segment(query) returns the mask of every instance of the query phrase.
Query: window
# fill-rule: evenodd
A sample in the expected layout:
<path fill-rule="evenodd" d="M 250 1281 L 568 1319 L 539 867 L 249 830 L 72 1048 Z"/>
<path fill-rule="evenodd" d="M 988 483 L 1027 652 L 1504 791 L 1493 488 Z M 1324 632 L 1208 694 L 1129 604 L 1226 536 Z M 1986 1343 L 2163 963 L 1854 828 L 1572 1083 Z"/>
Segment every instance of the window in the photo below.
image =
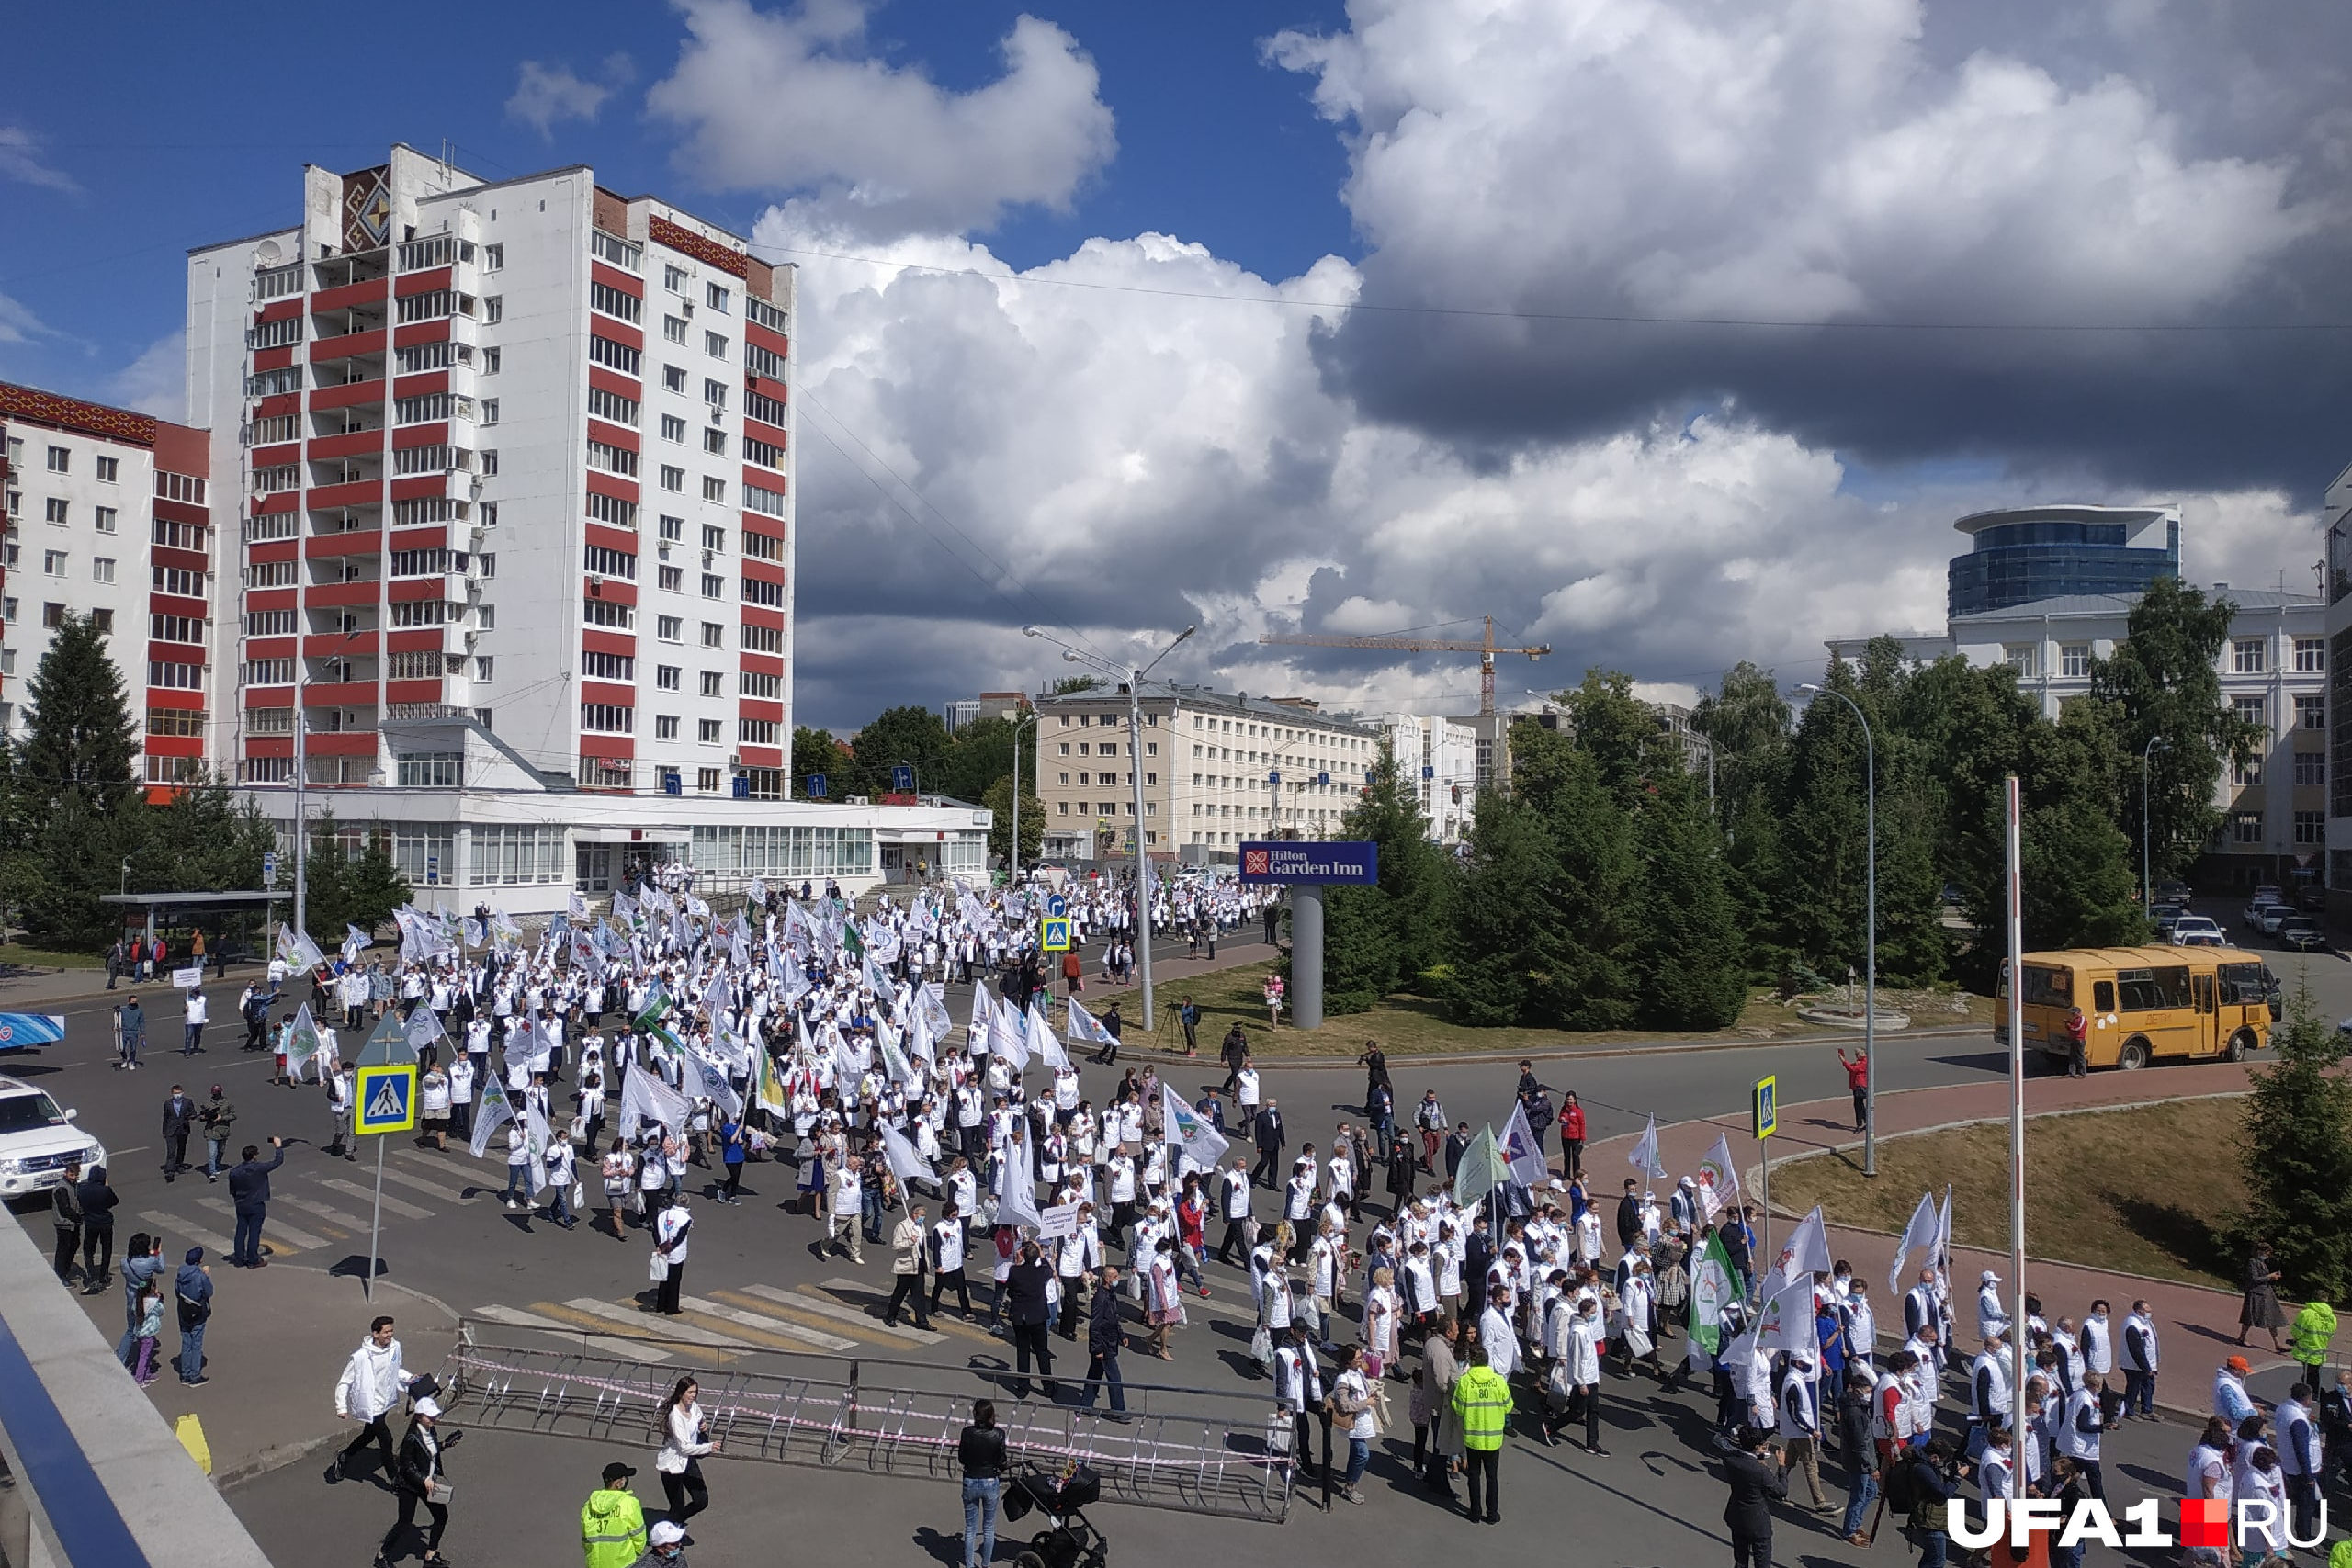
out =
<path fill-rule="evenodd" d="M 151 708 L 147 712 L 146 733 L 152 736 L 164 736 L 183 738 L 200 736 L 204 729 L 206 715 L 203 709 Z"/>
<path fill-rule="evenodd" d="M 2233 840 L 2241 844 L 2260 844 L 2263 840 L 2263 814 L 2258 811 L 2232 813 Z"/>
<path fill-rule="evenodd" d="M 728 434 L 722 428 L 706 428 L 704 432 L 704 446 L 707 454 L 726 457 L 728 449 Z"/>
<path fill-rule="evenodd" d="M 718 671 L 706 671 L 699 673 L 700 693 L 704 697 L 714 698 L 723 695 L 723 674 Z"/>
<path fill-rule="evenodd" d="M 776 537 L 747 530 L 742 534 L 742 547 L 745 558 L 780 562 L 784 555 L 785 541 Z"/>
<path fill-rule="evenodd" d="M 683 345 L 687 342 L 687 328 L 685 321 L 680 317 L 665 315 L 662 325 L 664 337 L 667 341 Z"/>
<path fill-rule="evenodd" d="M 666 592 L 683 592 L 684 570 L 682 566 L 671 565 L 660 565 L 657 570 L 657 584 L 660 589 Z"/>
<path fill-rule="evenodd" d="M 2310 637 L 2297 637 L 2294 641 L 2294 668 L 2299 672 L 2323 672 L 2326 669 L 2324 638 Z"/>
<path fill-rule="evenodd" d="M 704 622 L 700 624 L 701 646 L 707 648 L 724 648 L 723 637 L 724 626 L 717 623 Z"/>
<path fill-rule="evenodd" d="M 682 617 L 668 615 L 657 616 L 657 636 L 660 640 L 672 643 L 682 642 Z"/>
<path fill-rule="evenodd" d="M 633 733 L 634 707 L 616 705 L 592 703 L 582 703 L 581 706 L 581 728 L 588 732 L 626 735 Z"/>
<path fill-rule="evenodd" d="M 697 724 L 697 741 L 703 744 L 720 744 L 723 739 L 723 722 L 716 719 L 698 719 Z"/>
<path fill-rule="evenodd" d="M 784 450 L 781 446 L 746 436 L 743 446 L 744 460 L 750 463 L 773 469 L 781 470 L 784 467 L 783 456 Z"/>
<path fill-rule="evenodd" d="M 489 683 L 494 681 L 494 658 L 490 656 L 476 656 L 473 660 L 473 680 L 479 683 Z"/>
<path fill-rule="evenodd" d="M 157 566 L 151 569 L 151 586 L 155 592 L 182 597 L 201 597 L 204 593 L 204 573 L 185 569 Z M 248 586 L 289 585 L 295 581 L 296 563 L 291 560 L 267 563 L 256 563 L 247 570 Z"/>
<path fill-rule="evenodd" d="M 2267 731 L 2267 698 L 2259 694 L 2241 694 L 2232 697 L 2233 708 L 2237 716 L 2261 730 Z"/>
<path fill-rule="evenodd" d="M 633 324 L 641 322 L 642 300 L 600 281 L 591 281 L 591 302 L 593 310 Z"/>
<path fill-rule="evenodd" d="M 119 482 L 119 459 L 113 457 L 101 455 L 95 458 L 96 477 L 101 482 Z"/>
<path fill-rule="evenodd" d="M 303 323 L 300 315 L 255 324 L 247 333 L 248 347 L 252 349 L 263 350 L 291 345 L 301 342 L 303 333 Z"/>
<path fill-rule="evenodd" d="M 677 716 L 661 715 L 656 717 L 655 739 L 673 740 L 679 737 L 680 721 Z"/>
<path fill-rule="evenodd" d="M 703 386 L 703 400 L 714 410 L 723 411 L 727 405 L 728 386 L 725 381 L 706 378 Z"/>
<path fill-rule="evenodd" d="M 560 824 L 503 827 L 476 826 L 471 830 L 469 870 L 470 882 L 479 885 L 548 884 L 565 880 L 565 830 Z"/>
<path fill-rule="evenodd" d="M 482 265 L 484 271 L 497 271 L 502 269 L 503 265 L 503 243 L 489 243 L 482 248 Z"/>
<path fill-rule="evenodd" d="M 701 595 L 707 599 L 721 599 L 725 597 L 727 582 L 723 576 L 708 572 L 701 573 Z"/>
<path fill-rule="evenodd" d="M 2325 784 L 2326 760 L 2325 753 L 2317 751 L 2295 753 L 2293 760 L 2293 784 L 2298 786 L 2324 787 Z"/>
<path fill-rule="evenodd" d="M 481 318 L 486 324 L 499 324 L 503 320 L 503 296 L 492 296 L 481 299 Z"/>
<path fill-rule="evenodd" d="M 445 655 L 437 649 L 390 652 L 385 658 L 385 670 L 388 680 L 437 680 L 449 669 Z"/>
<path fill-rule="evenodd" d="M 639 454 L 604 442 L 590 440 L 587 444 L 587 460 L 590 467 L 618 475 L 635 477 L 639 470 Z"/>
<path fill-rule="evenodd" d="M 292 684 L 294 679 L 294 661 L 292 658 L 254 660 L 247 661 L 241 677 L 242 683 L 255 686 Z"/>
<path fill-rule="evenodd" d="M 711 282 L 706 286 L 706 297 L 708 309 L 724 313 L 729 310 L 729 289 Z"/>
<path fill-rule="evenodd" d="M 659 518 L 659 536 L 662 541 L 675 544 L 683 541 L 684 518 L 662 513 Z"/>
<path fill-rule="evenodd" d="M 722 551 L 726 549 L 728 541 L 726 529 L 719 525 L 707 524 L 701 526 L 701 547 L 707 551 Z"/>
<path fill-rule="evenodd" d="M 686 292 L 690 278 L 686 269 L 678 265 L 665 264 L 663 269 L 663 286 L 668 291 L 683 294 Z"/>
<path fill-rule="evenodd" d="M 2232 646 L 2232 672 L 2241 674 L 2258 674 L 2267 671 L 2267 640 L 2258 638 L 2233 639 Z"/>
<path fill-rule="evenodd" d="M 390 625 L 396 627 L 407 627 L 438 626 L 458 621 L 462 618 L 462 607 L 441 600 L 395 601 L 390 605 Z"/>
<path fill-rule="evenodd" d="M 744 603 L 780 608 L 784 602 L 784 584 L 747 575 L 741 579 L 741 597 Z"/>
<path fill-rule="evenodd" d="M 401 324 L 447 318 L 458 314 L 472 315 L 471 299 L 443 288 L 402 297 L 396 301 L 396 320 Z"/>
<path fill-rule="evenodd" d="M 2258 756 L 2245 761 L 2233 761 L 2231 769 L 2233 784 L 2236 786 L 2259 786 L 2263 777 L 2263 761 Z"/>
<path fill-rule="evenodd" d="M 471 345 L 443 341 L 397 348 L 394 352 L 394 363 L 398 373 L 404 375 L 448 367 L 453 364 L 473 364 Z"/>
<path fill-rule="evenodd" d="M 398 756 L 396 760 L 395 781 L 400 787 L 456 788 L 462 784 L 462 752 L 430 752 Z"/>
<path fill-rule="evenodd" d="M 250 432 L 253 446 L 267 446 L 298 439 L 300 434 L 300 420 L 299 415 L 281 415 L 254 420 Z M 165 476 L 158 473 L 158 493 L 162 493 L 162 482 Z"/>
<path fill-rule="evenodd" d="M 745 398 L 745 412 L 747 417 L 782 429 L 787 423 L 786 404 L 783 399 L 767 396 L 759 392 L 746 389 Z"/>
<path fill-rule="evenodd" d="M 590 491 L 586 498 L 586 515 L 594 520 L 633 531 L 637 525 L 638 508 L 636 503 Z"/>
<path fill-rule="evenodd" d="M 2319 845 L 2325 841 L 2326 815 L 2324 811 L 2299 811 L 2293 814 L 2294 842 L 2299 845 Z"/>
<path fill-rule="evenodd" d="M 674 665 L 657 666 L 657 688 L 674 692 L 682 689 L 682 668 Z"/>
<path fill-rule="evenodd" d="M 2326 728 L 2326 700 L 2324 694 L 2301 694 L 2294 697 L 2297 728 L 2304 730 L 2324 731 Z"/>
<path fill-rule="evenodd" d="M 453 471 L 472 471 L 476 454 L 467 448 L 438 445 L 397 448 L 394 453 L 393 469 L 396 474 L 410 475 Z"/>
<path fill-rule="evenodd" d="M 634 682 L 634 659 L 631 655 L 583 650 L 582 673 L 587 678 L 622 682 Z"/>
<path fill-rule="evenodd" d="M 94 557 L 92 562 L 93 581 L 103 583 L 113 583 L 116 580 L 117 562 L 114 558 Z"/>
<path fill-rule="evenodd" d="M 684 471 L 682 468 L 665 465 L 659 468 L 659 487 L 666 491 L 684 492 Z"/>
<path fill-rule="evenodd" d="M 594 545 L 585 547 L 583 561 L 584 570 L 593 574 L 635 580 L 638 558 L 635 555 Z"/>
<path fill-rule="evenodd" d="M 636 348 L 600 335 L 592 335 L 589 349 L 589 359 L 631 378 L 639 377 L 642 353 Z"/>
<path fill-rule="evenodd" d="M 764 699 L 780 699 L 782 676 L 778 674 L 745 671 L 739 673 L 739 695 Z"/>
<path fill-rule="evenodd" d="M 592 233 L 592 254 L 627 271 L 637 272 L 641 270 L 642 247 L 618 236 L 595 229 Z"/>
<path fill-rule="evenodd" d="M 502 350 L 497 347 L 485 347 L 481 352 L 482 374 L 487 375 L 497 375 L 502 367 Z"/>
<path fill-rule="evenodd" d="M 199 662 L 182 662 L 150 660 L 148 666 L 148 683 L 152 689 L 200 690 L 203 684 L 203 665 Z M 109 615 L 109 611 L 94 612 L 94 617 Z"/>
<path fill-rule="evenodd" d="M 51 525 L 66 525 L 69 520 L 69 509 L 67 501 L 58 498 L 48 498 L 45 502 L 45 520 Z"/>
<path fill-rule="evenodd" d="M 745 314 L 748 321 L 764 327 L 779 335 L 786 335 L 787 330 L 784 311 L 752 295 L 746 294 Z"/>
<path fill-rule="evenodd" d="M 199 645 L 205 641 L 203 617 L 151 613 L 151 640 Z"/>
<path fill-rule="evenodd" d="M 761 345 L 746 341 L 744 352 L 744 362 L 748 370 L 756 375 L 778 381 L 786 379 L 786 370 L 784 356 Z"/>
<path fill-rule="evenodd" d="M 680 395 L 686 395 L 688 389 L 688 378 L 686 371 L 681 367 L 665 365 L 663 368 L 664 390 Z"/>
<path fill-rule="evenodd" d="M 774 653 L 780 653 L 783 637 L 782 628 L 746 623 L 740 627 L 740 645 L 744 650 Z"/>
<path fill-rule="evenodd" d="M 639 424 L 640 406 L 639 401 L 594 386 L 589 389 L 588 410 L 591 416 L 633 428 Z M 496 407 L 494 400 L 484 401 L 485 423 L 496 423 L 495 417 L 489 412 Z"/>
<path fill-rule="evenodd" d="M 253 489 L 256 493 L 268 494 L 296 490 L 300 484 L 300 466 L 295 463 L 255 468 L 253 478 Z"/>
<path fill-rule="evenodd" d="M 710 476 L 704 476 L 702 479 L 702 498 L 707 502 L 724 504 L 726 498 L 726 483 L 724 479 Z"/>
<path fill-rule="evenodd" d="M 479 454 L 480 472 L 486 477 L 493 477 L 499 473 L 499 453 L 497 449 L 484 449 Z M 462 461 L 458 466 L 463 467 Z"/>
<path fill-rule="evenodd" d="M 58 550 L 45 550 L 43 554 L 43 574 L 51 577 L 63 577 L 67 572 L 68 557 L 66 552 Z M 290 631 L 290 623 L 287 629 Z"/>
<path fill-rule="evenodd" d="M 765 515 L 781 518 L 786 515 L 786 497 L 783 491 L 747 483 L 743 486 L 743 509 Z"/>
<path fill-rule="evenodd" d="M 686 433 L 686 423 L 683 417 L 664 414 L 661 420 L 661 434 L 663 439 L 683 445 Z"/>
<path fill-rule="evenodd" d="M 591 598 L 582 601 L 582 615 L 585 624 L 618 629 L 630 629 L 634 624 L 634 607 L 608 600 Z"/>
<path fill-rule="evenodd" d="M 697 790 L 701 792 L 715 792 L 720 787 L 721 771 L 714 766 L 697 769 Z"/>
<path fill-rule="evenodd" d="M 740 741 L 745 744 L 761 745 L 775 745 L 778 741 L 779 722 L 775 720 L 746 718 L 740 718 L 738 722 Z"/>
<path fill-rule="evenodd" d="M 2090 671 L 2091 651 L 2088 644 L 2067 644 L 2061 647 L 2061 675 L 2071 678 L 2086 678 Z"/>

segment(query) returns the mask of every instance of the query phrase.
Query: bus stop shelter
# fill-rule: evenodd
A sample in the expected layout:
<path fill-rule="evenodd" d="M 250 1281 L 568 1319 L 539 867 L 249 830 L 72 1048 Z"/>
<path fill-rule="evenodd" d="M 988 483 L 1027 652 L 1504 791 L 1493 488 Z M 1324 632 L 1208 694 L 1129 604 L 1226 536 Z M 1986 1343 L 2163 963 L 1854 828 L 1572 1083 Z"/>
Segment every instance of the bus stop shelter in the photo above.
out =
<path fill-rule="evenodd" d="M 289 890 L 266 890 L 214 892 L 192 891 L 102 895 L 103 903 L 121 908 L 120 936 L 125 940 L 164 938 L 175 961 L 185 962 L 195 932 L 204 931 L 209 959 L 217 959 L 225 942 L 228 962 L 267 956 L 271 947 L 276 905 L 291 899 Z"/>

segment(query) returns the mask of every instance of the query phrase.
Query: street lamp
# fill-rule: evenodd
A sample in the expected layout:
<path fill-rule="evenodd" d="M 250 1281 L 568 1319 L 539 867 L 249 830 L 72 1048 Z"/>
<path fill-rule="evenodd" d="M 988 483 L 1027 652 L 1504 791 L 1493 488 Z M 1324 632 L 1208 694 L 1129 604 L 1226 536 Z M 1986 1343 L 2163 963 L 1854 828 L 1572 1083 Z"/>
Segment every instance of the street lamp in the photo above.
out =
<path fill-rule="evenodd" d="M 2153 920 L 2153 891 L 2149 804 L 2149 786 L 2152 751 L 2156 749 L 2171 750 L 2168 743 L 2162 736 L 2152 736 L 2143 747 L 2143 914 Z"/>
<path fill-rule="evenodd" d="M 1847 694 L 1815 683 L 1802 683 L 1798 689 L 1815 696 L 1827 694 L 1846 703 L 1861 725 L 1866 743 L 1866 822 L 1867 855 L 1866 933 L 1866 1010 L 1864 1022 L 1865 1081 L 1865 1131 L 1863 1175 L 1875 1177 L 1875 902 L 1874 739 L 1862 709 Z"/>
<path fill-rule="evenodd" d="M 1019 844 L 1021 731 L 1024 725 L 1034 726 L 1041 716 L 1036 710 L 1032 709 L 1025 717 L 1020 716 L 1018 708 L 1012 725 L 1012 836 L 1008 861 L 1010 884 L 1017 886 L 1019 879 Z"/>
<path fill-rule="evenodd" d="M 1134 794 L 1135 824 L 1132 840 L 1136 853 L 1136 919 L 1144 1020 L 1148 1025 L 1155 1016 L 1151 955 L 1152 933 L 1150 922 L 1149 859 L 1145 848 L 1146 803 L 1141 762 L 1142 751 L 1141 682 L 1154 667 L 1197 631 L 1197 625 L 1190 625 L 1147 664 L 1121 666 L 1098 655 L 1075 649 L 1033 625 L 1023 627 L 1024 636 L 1042 638 L 1062 649 L 1066 662 L 1088 664 L 1125 684 L 1129 700 L 1130 774 Z"/>

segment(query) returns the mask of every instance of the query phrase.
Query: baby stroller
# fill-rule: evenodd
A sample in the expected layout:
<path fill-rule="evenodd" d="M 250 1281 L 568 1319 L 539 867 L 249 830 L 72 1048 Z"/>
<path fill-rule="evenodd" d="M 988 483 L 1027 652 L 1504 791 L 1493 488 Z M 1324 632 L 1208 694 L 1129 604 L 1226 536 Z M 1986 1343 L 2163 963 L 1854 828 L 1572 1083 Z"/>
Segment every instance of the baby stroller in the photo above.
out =
<path fill-rule="evenodd" d="M 1107 1540 L 1085 1519 L 1081 1509 L 1099 1501 L 1102 1483 L 1098 1474 L 1081 1463 L 1066 1479 L 1042 1471 L 1014 1480 L 1005 1492 L 1002 1504 L 1004 1518 L 1017 1523 L 1035 1508 L 1051 1528 L 1035 1534 L 1028 1548 L 1015 1555 L 1016 1568 L 1104 1568 L 1108 1555 Z"/>

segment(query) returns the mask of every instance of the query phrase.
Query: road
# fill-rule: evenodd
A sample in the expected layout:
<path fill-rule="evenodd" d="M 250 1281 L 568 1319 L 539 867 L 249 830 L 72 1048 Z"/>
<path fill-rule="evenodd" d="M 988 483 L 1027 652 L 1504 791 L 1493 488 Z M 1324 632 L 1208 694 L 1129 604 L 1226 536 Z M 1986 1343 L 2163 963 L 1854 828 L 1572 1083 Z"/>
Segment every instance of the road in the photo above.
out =
<path fill-rule="evenodd" d="M 223 1254 L 231 1224 L 224 1188 L 185 1177 L 165 1183 L 156 1138 L 158 1106 L 175 1080 L 198 1096 L 220 1081 L 241 1106 L 240 1141 L 289 1140 L 266 1235 L 281 1263 L 349 1270 L 345 1305 L 355 1344 L 370 1311 L 358 1293 L 374 1166 L 323 1156 L 329 1124 L 319 1090 L 267 1088 L 266 1057 L 239 1053 L 240 1028 L 214 1023 L 206 1052 L 191 1060 L 154 1048 L 137 1075 L 108 1066 L 107 1001 L 66 1003 L 67 1043 L 8 1068 L 49 1089 L 114 1150 L 119 1240 L 140 1228 L 163 1231 L 171 1258 L 192 1241 Z M 636 1304 L 645 1286 L 646 1242 L 586 1224 L 570 1234 L 499 1204 L 503 1168 L 392 1139 L 385 1150 L 385 1277 L 530 1343 L 617 1339 L 654 1331 Z M 816 1253 L 819 1224 L 784 1210 L 795 1194 L 788 1166 L 752 1166 L 740 1210 L 699 1204 L 687 1290 L 703 1306 L 682 1321 L 690 1346 L 656 1347 L 649 1355 L 681 1367 L 759 1359 L 776 1348 L 968 1360 L 1002 1356 L 1005 1345 L 949 1314 L 922 1340 L 887 1332 L 873 1314 L 888 1286 L 887 1247 L 868 1246 L 864 1265 Z M 1622 1562 L 1690 1562 L 1718 1554 L 1720 1495 L 1682 1416 L 1657 1422 L 1625 1409 L 1611 1459 L 1591 1461 L 1569 1449 L 1514 1450 L 1506 1468 L 1525 1488 L 1545 1476 L 1592 1538 L 1623 1544 Z M 1651 1112 L 1664 1122 L 1737 1111 L 1756 1076 L 1777 1073 L 1786 1103 L 1838 1095 L 1846 1081 L 1830 1045 L 1648 1051 L 1543 1065 L 1544 1081 L 1579 1091 L 1594 1141 L 1636 1131 Z M 483 1433 L 460 1472 L 481 1476 L 459 1562 L 542 1563 L 604 1458 L 580 1444 Z M 945 1490 L 903 1481 L 830 1477 L 844 1490 L 821 1511 L 793 1504 L 808 1472 L 720 1465 L 704 1562 L 741 1560 L 722 1543 L 764 1541 L 820 1514 L 829 1540 L 873 1542 L 851 1517 L 865 1508 L 944 1521 L 954 1504 Z M 323 1495 L 314 1465 L 300 1465 L 236 1488 L 232 1498 L 286 1563 L 324 1538 L 353 1562 L 389 1513 L 389 1501 L 352 1487 Z M 1214 1388 L 1237 1386 L 1250 1329 L 1245 1276 L 1211 1263 L 1212 1300 L 1198 1303 L 1162 1381 Z M 1890 1090 L 1985 1081 L 2007 1071 L 1989 1038 L 1883 1039 L 1880 1083 Z M 1269 1068 L 1264 1086 L 1283 1105 L 1293 1141 L 1323 1142 L 1361 1100 L 1361 1070 L 1342 1064 Z M 1391 1065 L 1401 1108 L 1432 1086 L 1455 1119 L 1501 1121 L 1516 1069 L 1403 1059 Z M 1329 1521 L 1311 1515 L 1289 1528 L 1341 1531 L 1349 1543 L 1388 1544 L 1400 1525 L 1410 1546 L 1443 1547 L 1458 1528 L 1408 1488 Z M 1135 1543 L 1263 1543 L 1254 1528 L 1122 1509 L 1114 1529 L 1125 1551 Z M 272 1273 L 218 1269 L 225 1305 L 215 1336 L 269 1333 Z M 316 1391 L 288 1404 L 281 1422 L 288 1441 L 327 1433 L 335 1357 L 309 1350 L 317 1366 L 277 1369 Z M 2323 957 L 2273 962 L 2291 987 L 2301 968 L 2331 1017 L 2352 1011 L 2352 966 Z M 2186 1447 L 2177 1432 L 2149 1433 L 2143 1461 L 2165 1486 Z M 253 1397 L 254 1390 L 220 1384 L 175 1393 L 172 1410 Z M 1793 1522 L 1786 1531 L 1821 1562 L 1861 1559 Z M 1189 1094 L 1222 1077 L 1207 1058 L 1169 1076 Z M 234 985 L 210 987 L 214 1018 L 234 1018 Z M 1087 1090 L 1099 1103 L 1115 1078 L 1107 1069 L 1086 1067 Z M 150 1025 L 158 1047 L 177 1037 L 175 1010 Z M 502 1497 L 500 1526 L 490 1529 L 487 1498 Z M 25 1219 L 45 1244 L 45 1213 Z M 1532 1507 L 1506 1525 L 1535 1529 Z M 739 1501 L 756 1488 L 767 1500 L 754 1509 Z"/>

